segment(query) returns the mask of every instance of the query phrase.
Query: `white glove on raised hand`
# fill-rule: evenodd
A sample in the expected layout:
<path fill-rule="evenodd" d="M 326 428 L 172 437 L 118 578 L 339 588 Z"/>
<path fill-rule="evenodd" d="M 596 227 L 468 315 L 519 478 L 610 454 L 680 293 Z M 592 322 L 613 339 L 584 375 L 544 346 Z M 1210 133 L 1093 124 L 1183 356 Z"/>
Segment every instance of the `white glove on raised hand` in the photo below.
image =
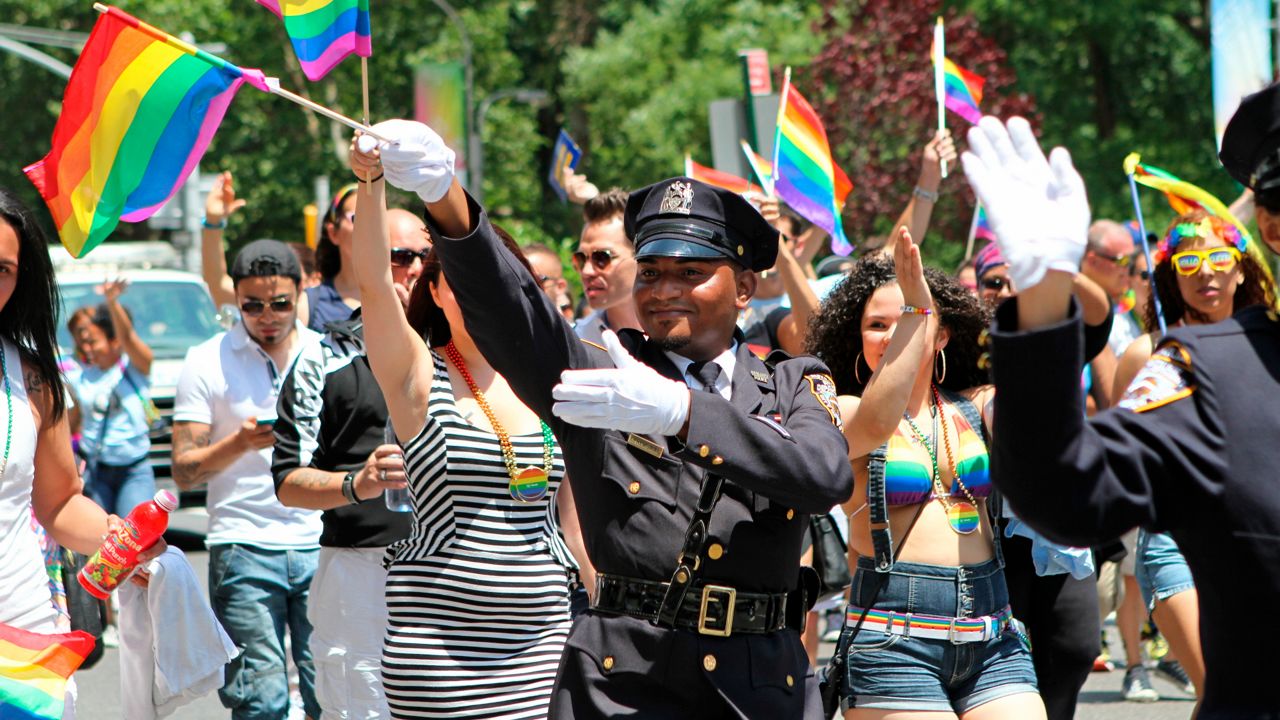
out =
<path fill-rule="evenodd" d="M 968 132 L 970 148 L 961 158 L 967 178 L 984 207 L 1000 250 L 1008 262 L 1009 272 L 1016 288 L 1021 291 L 1038 284 L 1049 269 L 1077 274 L 1086 249 L 1090 212 L 1083 182 L 1073 165 L 1068 151 L 1061 147 L 1054 148 L 1047 161 L 1026 120 L 1019 117 L 1011 118 L 1005 127 L 997 118 L 986 116 Z"/>
<path fill-rule="evenodd" d="M 567 422 L 579 426 L 610 429 L 646 434 L 677 435 L 689 413 L 690 389 L 685 383 L 669 379 L 631 356 L 611 330 L 603 333 L 604 345 L 616 367 L 607 369 L 566 370 L 561 373 L 561 383 L 553 387 L 553 413 Z"/>
<path fill-rule="evenodd" d="M 446 195 L 454 179 L 455 154 L 435 131 L 423 123 L 405 120 L 390 120 L 379 123 L 372 128 L 375 133 L 392 142 L 380 144 L 380 157 L 387 182 L 396 188 L 415 193 L 425 202 L 430 203 L 438 201 Z"/>

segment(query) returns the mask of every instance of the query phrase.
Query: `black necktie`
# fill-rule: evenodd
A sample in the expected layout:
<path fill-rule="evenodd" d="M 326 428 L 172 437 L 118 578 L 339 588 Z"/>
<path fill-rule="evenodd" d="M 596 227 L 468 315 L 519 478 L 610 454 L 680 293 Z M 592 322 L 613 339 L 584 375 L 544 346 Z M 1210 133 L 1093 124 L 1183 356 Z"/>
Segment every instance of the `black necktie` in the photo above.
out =
<path fill-rule="evenodd" d="M 697 362 L 691 363 L 688 369 L 688 373 L 699 380 L 702 384 L 705 392 L 718 393 L 716 387 L 716 383 L 721 373 L 721 369 L 719 365 L 713 361 L 708 361 L 704 362 Z"/>

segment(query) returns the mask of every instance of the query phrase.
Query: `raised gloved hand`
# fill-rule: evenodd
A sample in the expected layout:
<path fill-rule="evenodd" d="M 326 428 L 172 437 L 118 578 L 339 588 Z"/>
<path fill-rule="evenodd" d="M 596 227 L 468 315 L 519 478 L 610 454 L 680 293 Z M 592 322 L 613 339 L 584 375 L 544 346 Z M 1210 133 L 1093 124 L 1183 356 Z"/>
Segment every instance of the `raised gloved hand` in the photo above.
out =
<path fill-rule="evenodd" d="M 1013 117 L 1004 125 L 997 118 L 986 116 L 968 132 L 970 148 L 961 158 L 967 178 L 984 207 L 1015 286 L 1021 291 L 1038 284 L 1050 269 L 1077 274 L 1086 249 L 1090 212 L 1083 182 L 1073 165 L 1068 151 L 1061 147 L 1054 148 L 1047 161 L 1025 118 Z"/>
<path fill-rule="evenodd" d="M 676 435 L 684 424 L 689 412 L 690 390 L 685 383 L 669 379 L 631 356 L 613 332 L 605 330 L 603 337 L 604 345 L 616 367 L 609 369 L 567 370 L 561 373 L 561 383 L 553 387 L 553 413 L 567 422 L 580 426 L 611 429 L 645 434 Z"/>
<path fill-rule="evenodd" d="M 441 137 L 427 125 L 418 122 L 405 120 L 388 120 L 373 126 L 374 133 L 392 142 L 380 144 L 380 155 L 387 182 L 399 189 L 415 193 L 425 202 L 430 203 L 438 201 L 446 195 L 454 179 L 455 153 L 447 147 Z"/>

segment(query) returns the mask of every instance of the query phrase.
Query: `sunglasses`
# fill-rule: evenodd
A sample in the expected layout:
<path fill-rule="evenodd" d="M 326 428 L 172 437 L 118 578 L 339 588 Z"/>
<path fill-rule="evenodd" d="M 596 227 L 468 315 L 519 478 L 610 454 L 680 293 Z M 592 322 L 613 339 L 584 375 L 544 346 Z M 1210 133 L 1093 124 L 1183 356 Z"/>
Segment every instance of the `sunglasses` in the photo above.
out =
<path fill-rule="evenodd" d="M 393 267 L 406 268 L 411 266 L 416 258 L 425 264 L 427 258 L 430 251 L 429 249 L 419 251 L 407 248 L 392 248 L 390 251 L 390 261 Z"/>
<path fill-rule="evenodd" d="M 1003 277 L 993 277 L 982 280 L 980 284 L 983 288 L 997 292 L 1005 288 L 1010 286 L 1009 280 Z"/>
<path fill-rule="evenodd" d="M 608 268 L 614 259 L 614 255 L 612 251 L 608 250 L 597 250 L 590 253 L 589 259 L 594 267 L 598 270 L 602 271 Z M 573 253 L 571 260 L 575 269 L 580 272 L 586 264 L 588 257 L 586 253 L 579 251 Z"/>
<path fill-rule="evenodd" d="M 286 298 L 277 298 L 268 302 L 256 299 L 250 299 L 243 301 L 240 305 L 240 309 L 243 314 L 249 316 L 256 316 L 262 314 L 265 309 L 269 308 L 274 313 L 285 313 L 291 311 L 294 307 L 294 300 Z"/>
<path fill-rule="evenodd" d="M 1123 254 L 1112 256 L 1094 252 L 1094 256 L 1112 263 L 1118 267 L 1128 267 L 1132 260 L 1132 256 L 1127 254 Z"/>
<path fill-rule="evenodd" d="M 1217 248 L 1198 250 L 1187 250 L 1176 253 L 1171 256 L 1171 262 L 1179 274 L 1189 276 L 1196 274 L 1206 261 L 1210 268 L 1217 272 L 1228 272 L 1233 269 L 1241 258 L 1240 252 L 1233 247 L 1221 247 Z"/>

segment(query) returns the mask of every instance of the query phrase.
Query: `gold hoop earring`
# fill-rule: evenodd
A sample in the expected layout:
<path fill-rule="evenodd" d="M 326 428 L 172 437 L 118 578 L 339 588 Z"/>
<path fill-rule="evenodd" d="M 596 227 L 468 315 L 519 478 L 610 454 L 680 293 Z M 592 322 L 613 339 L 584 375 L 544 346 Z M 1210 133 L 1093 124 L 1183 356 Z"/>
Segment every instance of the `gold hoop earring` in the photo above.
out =
<path fill-rule="evenodd" d="M 934 365 L 934 376 L 936 384 L 940 385 L 944 382 L 947 372 L 946 358 L 944 350 L 939 349 L 937 352 Z M 941 373 L 938 372 L 938 361 L 939 357 L 941 361 Z"/>
<path fill-rule="evenodd" d="M 854 372 L 855 378 L 859 385 L 865 385 L 864 381 L 860 378 L 859 367 L 860 363 L 863 362 L 863 355 L 860 350 L 855 360 Z"/>

